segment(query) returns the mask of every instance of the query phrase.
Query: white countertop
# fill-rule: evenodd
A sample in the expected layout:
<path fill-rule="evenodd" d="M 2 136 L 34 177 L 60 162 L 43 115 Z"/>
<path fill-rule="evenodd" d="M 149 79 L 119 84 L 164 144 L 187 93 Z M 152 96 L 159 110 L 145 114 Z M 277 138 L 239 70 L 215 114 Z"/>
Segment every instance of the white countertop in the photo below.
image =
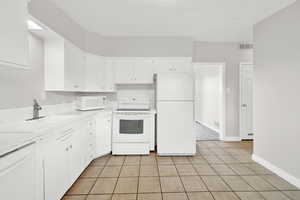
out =
<path fill-rule="evenodd" d="M 113 112 L 110 110 L 95 110 L 93 111 L 72 111 L 55 115 L 47 116 L 44 118 L 38 120 L 28 121 L 20 121 L 2 124 L 0 124 L 0 156 L 1 156 L 22 146 L 37 140 L 42 137 L 46 136 L 47 134 L 51 133 L 51 130 L 55 129 L 62 126 L 67 125 L 72 122 L 98 114 L 104 112 Z"/>

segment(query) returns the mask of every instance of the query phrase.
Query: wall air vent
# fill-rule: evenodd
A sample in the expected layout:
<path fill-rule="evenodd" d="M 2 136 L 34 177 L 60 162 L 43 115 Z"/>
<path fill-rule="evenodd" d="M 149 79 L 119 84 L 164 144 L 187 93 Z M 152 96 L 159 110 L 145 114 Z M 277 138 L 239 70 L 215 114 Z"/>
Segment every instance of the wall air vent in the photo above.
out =
<path fill-rule="evenodd" d="M 249 49 L 253 49 L 253 44 L 246 43 L 242 43 L 241 45 L 240 43 L 240 49 L 244 50 Z"/>

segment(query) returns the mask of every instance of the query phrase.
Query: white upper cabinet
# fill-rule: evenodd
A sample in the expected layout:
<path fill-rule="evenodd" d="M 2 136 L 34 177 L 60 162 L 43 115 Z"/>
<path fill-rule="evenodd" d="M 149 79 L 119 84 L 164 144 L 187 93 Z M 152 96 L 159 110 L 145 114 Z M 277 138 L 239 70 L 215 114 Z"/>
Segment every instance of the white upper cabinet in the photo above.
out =
<path fill-rule="evenodd" d="M 153 59 L 154 69 L 155 73 L 168 72 L 192 72 L 192 58 L 190 57 L 179 57 L 177 58 L 159 58 Z"/>
<path fill-rule="evenodd" d="M 114 72 L 113 71 L 113 67 L 110 61 L 104 57 L 88 53 L 86 55 L 86 68 L 85 87 L 85 91 L 97 91 L 110 92 L 114 91 L 114 80 L 113 76 Z"/>
<path fill-rule="evenodd" d="M 106 87 L 105 80 L 105 60 L 103 57 L 96 55 L 90 54 L 86 54 L 86 69 L 85 86 L 85 90 L 88 91 L 92 91 L 105 90 L 105 85 Z"/>
<path fill-rule="evenodd" d="M 28 53 L 29 53 L 28 40 L 28 32 L 26 23 L 27 21 L 27 4 L 28 0 L 1 0 L 0 7 L 0 25 L 1 23 L 0 32 L 0 64 L 24 68 L 28 68 L 28 62 L 29 58 Z"/>
<path fill-rule="evenodd" d="M 115 58 L 114 61 L 115 71 L 116 75 L 115 80 L 116 84 L 152 84 L 153 82 L 153 64 L 151 59 L 143 58 Z"/>
<path fill-rule="evenodd" d="M 61 39 L 57 39 L 53 40 L 46 40 L 45 43 L 45 90 L 62 91 L 81 91 L 84 89 L 85 65 L 85 58 L 84 54 L 81 49 L 80 49 L 71 43 L 65 40 Z"/>
<path fill-rule="evenodd" d="M 134 71 L 133 73 L 134 67 L 134 63 L 129 59 L 115 59 L 113 60 L 115 72 L 115 80 L 116 84 L 129 84 L 134 82 Z"/>
<path fill-rule="evenodd" d="M 147 59 L 148 58 L 144 59 L 138 59 L 135 61 L 134 70 L 134 80 L 136 83 L 145 84 L 149 84 L 153 83 L 153 73 L 154 75 L 153 60 L 151 59 Z"/>

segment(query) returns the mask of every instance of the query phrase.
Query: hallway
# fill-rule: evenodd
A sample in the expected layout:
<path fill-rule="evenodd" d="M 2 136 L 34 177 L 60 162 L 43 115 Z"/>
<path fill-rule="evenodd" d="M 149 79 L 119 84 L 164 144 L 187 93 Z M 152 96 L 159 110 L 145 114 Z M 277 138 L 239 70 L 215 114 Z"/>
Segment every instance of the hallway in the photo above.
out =
<path fill-rule="evenodd" d="M 97 159 L 90 165 L 64 197 L 64 200 L 143 200 L 252 200 L 300 200 L 300 190 L 291 185 L 265 168 L 251 160 L 251 155 L 253 147 L 253 143 L 248 141 L 243 142 L 201 141 L 197 142 L 197 155 L 193 157 L 160 157 L 153 153 L 148 156 L 108 156 Z"/>

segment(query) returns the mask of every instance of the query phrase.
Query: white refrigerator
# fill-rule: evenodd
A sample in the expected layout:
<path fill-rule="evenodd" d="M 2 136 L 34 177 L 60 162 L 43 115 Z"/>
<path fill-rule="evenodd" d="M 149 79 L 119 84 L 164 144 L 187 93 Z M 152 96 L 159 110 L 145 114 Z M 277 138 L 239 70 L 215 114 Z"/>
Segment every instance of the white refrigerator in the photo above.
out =
<path fill-rule="evenodd" d="M 194 77 L 188 73 L 159 73 L 156 78 L 156 92 L 157 124 L 157 153 L 162 156 L 175 155 L 194 155 L 196 152 L 196 139 L 194 131 Z"/>

